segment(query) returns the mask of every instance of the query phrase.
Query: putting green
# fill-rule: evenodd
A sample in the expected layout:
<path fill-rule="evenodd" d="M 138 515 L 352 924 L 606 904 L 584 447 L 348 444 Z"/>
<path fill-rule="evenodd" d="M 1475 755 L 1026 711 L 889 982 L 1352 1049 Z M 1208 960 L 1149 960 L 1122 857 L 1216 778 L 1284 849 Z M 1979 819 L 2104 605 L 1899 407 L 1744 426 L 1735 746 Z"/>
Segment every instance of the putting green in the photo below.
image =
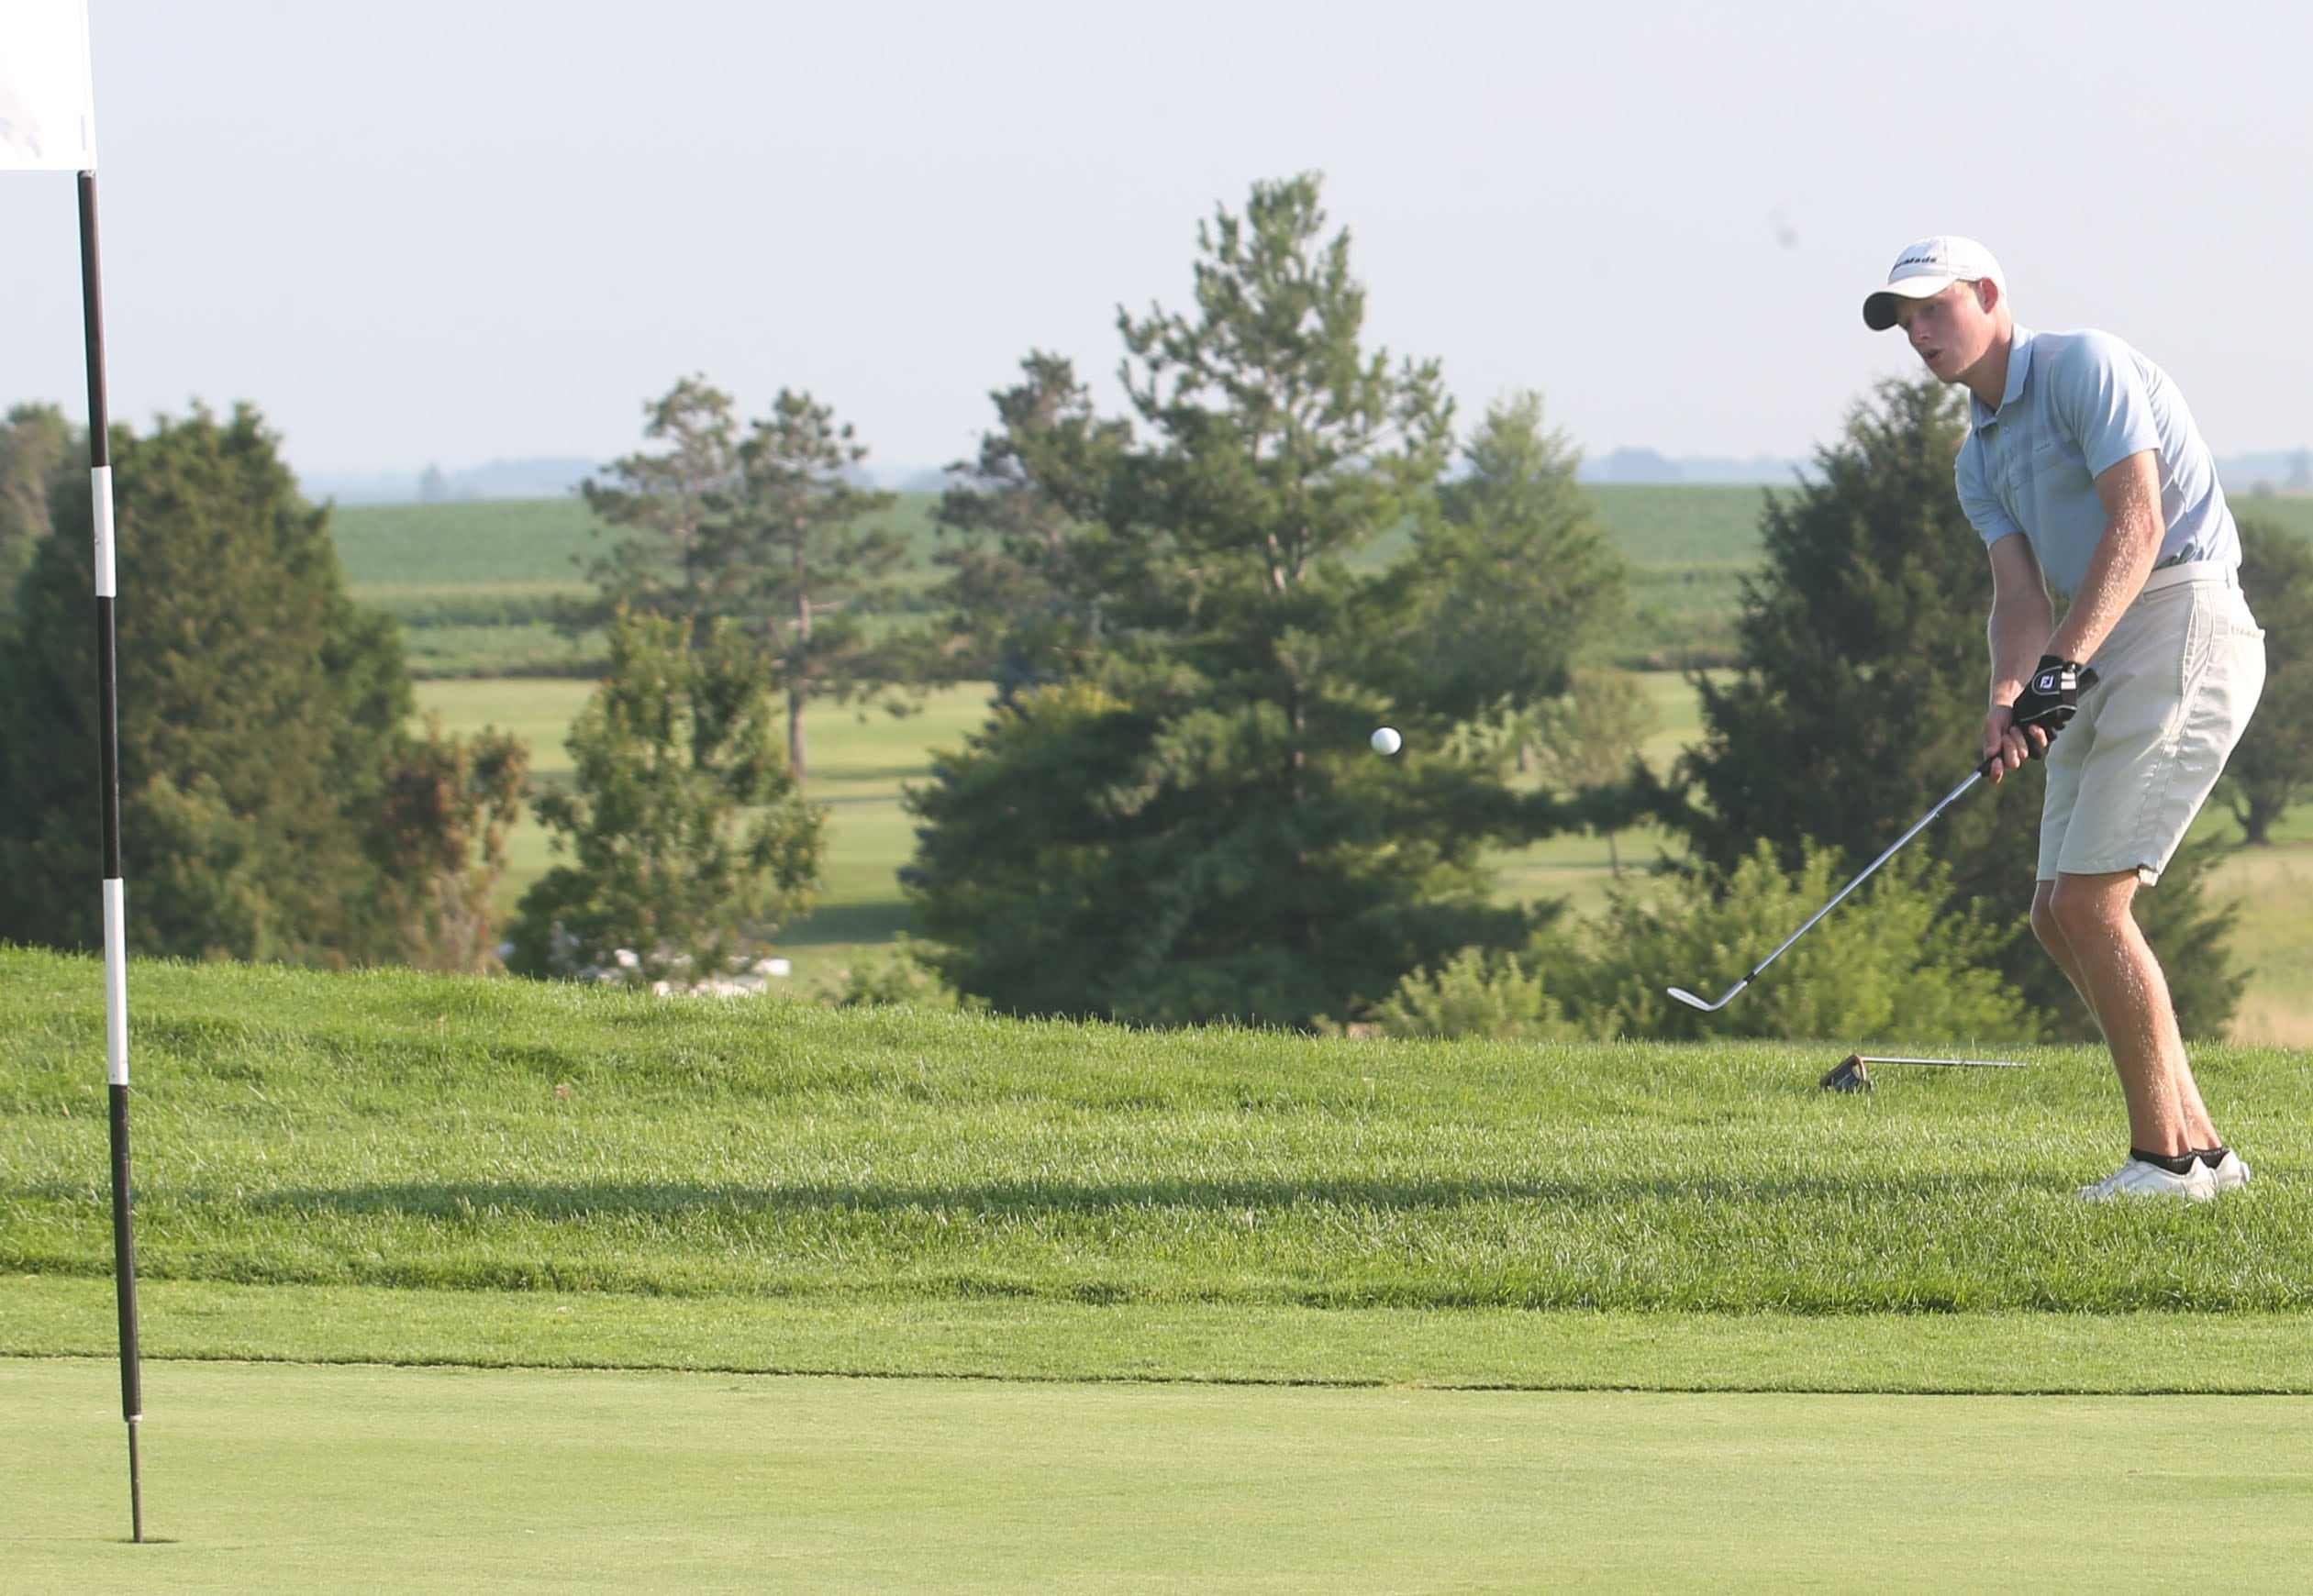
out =
<path fill-rule="evenodd" d="M 110 1364 L 63 1359 L 0 1361 L 1 1563 L 10 1591 L 1117 1590 L 1939 1590 L 1988 1579 L 2001 1588 L 2294 1589 L 2313 1549 L 2313 1399 L 1861 1397 L 1252 1388 L 158 1363 L 147 1366 L 146 1546 L 128 1545 L 124 1450 Z"/>

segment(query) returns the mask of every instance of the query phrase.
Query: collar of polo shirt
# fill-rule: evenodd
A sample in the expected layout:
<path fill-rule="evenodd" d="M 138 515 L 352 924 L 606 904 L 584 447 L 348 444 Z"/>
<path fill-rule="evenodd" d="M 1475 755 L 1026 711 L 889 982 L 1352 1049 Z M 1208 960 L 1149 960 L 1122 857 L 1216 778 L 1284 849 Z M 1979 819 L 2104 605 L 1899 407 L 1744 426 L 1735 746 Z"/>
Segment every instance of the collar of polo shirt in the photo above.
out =
<path fill-rule="evenodd" d="M 1980 429 L 1996 424 L 2002 411 L 2020 398 L 2029 374 L 2036 334 L 2019 325 L 2015 327 L 2009 349 L 2007 371 L 1999 410 L 1985 405 L 1982 400 L 1971 393 L 1969 399 L 1973 427 Z"/>

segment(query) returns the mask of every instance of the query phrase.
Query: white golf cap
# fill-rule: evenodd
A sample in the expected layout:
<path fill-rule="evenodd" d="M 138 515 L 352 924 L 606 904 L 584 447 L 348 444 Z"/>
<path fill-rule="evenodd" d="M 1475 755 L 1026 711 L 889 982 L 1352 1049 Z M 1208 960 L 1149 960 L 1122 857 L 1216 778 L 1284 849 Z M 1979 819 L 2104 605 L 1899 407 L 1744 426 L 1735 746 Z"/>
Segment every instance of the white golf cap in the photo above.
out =
<path fill-rule="evenodd" d="M 1898 298 L 1921 299 L 1935 294 L 1954 282 L 1992 281 L 2006 292 L 2005 277 L 1994 257 L 1981 243 L 1958 236 L 1936 236 L 1916 241 L 1903 249 L 1889 274 L 1885 286 L 1869 294 L 1863 304 L 1864 322 L 1874 330 L 1885 330 L 1896 324 Z"/>

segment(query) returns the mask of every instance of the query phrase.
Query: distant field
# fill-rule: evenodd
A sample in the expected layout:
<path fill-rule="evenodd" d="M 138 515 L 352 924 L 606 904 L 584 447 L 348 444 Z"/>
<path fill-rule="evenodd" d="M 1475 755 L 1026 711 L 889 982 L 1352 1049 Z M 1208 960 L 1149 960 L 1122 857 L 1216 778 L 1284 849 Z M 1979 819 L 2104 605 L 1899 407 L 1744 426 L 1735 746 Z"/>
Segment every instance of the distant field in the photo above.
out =
<path fill-rule="evenodd" d="M 1761 550 L 1760 520 L 1768 498 L 1787 495 L 1792 490 L 1727 484 L 1598 484 L 1588 487 L 1602 520 L 1627 558 L 1639 566 L 1680 566 L 1700 562 L 1747 565 L 1756 560 Z"/>
<path fill-rule="evenodd" d="M 348 582 L 362 593 L 416 603 L 456 593 L 521 595 L 586 589 L 585 565 L 614 543 L 617 529 L 598 521 L 579 499 L 338 506 L 330 520 Z M 1599 484 L 1587 487 L 1602 522 L 1626 557 L 1643 571 L 1749 568 L 1760 556 L 1760 521 L 1766 503 L 1793 490 L 1717 484 Z M 906 494 L 882 520 L 906 537 L 918 568 L 927 568 L 940 541 L 930 518 L 938 495 Z M 2267 519 L 2300 535 L 2313 537 L 2313 494 L 2240 495 L 2232 500 L 2237 514 Z"/>
<path fill-rule="evenodd" d="M 581 499 L 341 506 L 333 510 L 331 523 L 348 581 L 364 598 L 409 600 L 455 590 L 502 594 L 586 590 L 585 566 L 615 543 L 619 530 L 597 520 Z M 1741 485 L 1599 485 L 1589 489 L 1602 521 L 1629 559 L 1644 567 L 1750 563 L 1759 552 L 1758 518 L 1768 491 Z M 927 571 L 940 541 L 931 519 L 937 494 L 906 494 L 880 519 L 906 538 L 917 568 Z"/>
<path fill-rule="evenodd" d="M 572 499 L 458 502 L 442 504 L 336 506 L 329 520 L 347 580 L 361 597 L 379 592 L 464 590 L 584 591 L 584 564 L 608 549 L 606 528 L 581 500 Z"/>
<path fill-rule="evenodd" d="M 339 549 L 354 597 L 402 621 L 415 672 L 423 678 L 585 675 L 600 671 L 599 641 L 562 637 L 552 626 L 556 603 L 591 593 L 586 570 L 616 543 L 619 533 L 576 498 L 339 507 L 331 515 Z M 1600 485 L 1589 489 L 1602 522 L 1633 566 L 1633 615 L 1615 659 L 1627 668 L 1659 669 L 1722 662 L 1729 651 L 1740 578 L 1758 559 L 1760 514 L 1770 491 L 1753 487 L 1705 485 Z M 906 494 L 881 520 L 902 534 L 911 551 L 902 586 L 926 588 L 937 580 L 936 494 Z M 1401 554 L 1409 534 L 1402 528 L 1377 541 L 1368 557 L 1382 561 Z"/>
<path fill-rule="evenodd" d="M 592 591 L 586 569 L 625 536 L 622 529 L 595 516 L 582 499 L 455 502 L 444 504 L 338 506 L 331 513 L 331 525 L 348 582 L 362 596 L 439 595 L 448 591 L 497 594 Z M 929 521 L 937 495 L 913 493 L 874 520 L 902 532 L 920 564 L 937 545 Z"/>
<path fill-rule="evenodd" d="M 2229 501 L 2237 517 L 2254 517 L 2274 523 L 2300 537 L 2313 538 L 2313 493 L 2275 493 L 2263 495 L 2244 493 L 2229 494 Z"/>

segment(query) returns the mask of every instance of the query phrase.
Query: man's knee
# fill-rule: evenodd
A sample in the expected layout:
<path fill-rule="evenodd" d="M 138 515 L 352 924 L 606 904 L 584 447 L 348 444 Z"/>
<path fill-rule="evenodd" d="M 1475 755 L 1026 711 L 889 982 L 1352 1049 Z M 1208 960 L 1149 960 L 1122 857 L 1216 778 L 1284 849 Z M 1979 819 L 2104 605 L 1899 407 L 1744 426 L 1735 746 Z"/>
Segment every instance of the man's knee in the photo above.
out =
<path fill-rule="evenodd" d="M 2053 883 L 2041 883 L 2034 897 L 2033 925 L 2044 944 L 2052 933 L 2075 948 L 2110 939 L 2122 934 L 2131 918 L 2130 905 L 2138 882 L 2133 871 L 2107 875 L 2086 876 L 2059 875 Z"/>
<path fill-rule="evenodd" d="M 2068 942 L 2055 915 L 2052 903 L 2054 882 L 2041 881 L 2037 884 L 2030 913 L 2030 924 L 2035 936 L 2043 947 L 2061 960 L 2068 948 Z"/>

